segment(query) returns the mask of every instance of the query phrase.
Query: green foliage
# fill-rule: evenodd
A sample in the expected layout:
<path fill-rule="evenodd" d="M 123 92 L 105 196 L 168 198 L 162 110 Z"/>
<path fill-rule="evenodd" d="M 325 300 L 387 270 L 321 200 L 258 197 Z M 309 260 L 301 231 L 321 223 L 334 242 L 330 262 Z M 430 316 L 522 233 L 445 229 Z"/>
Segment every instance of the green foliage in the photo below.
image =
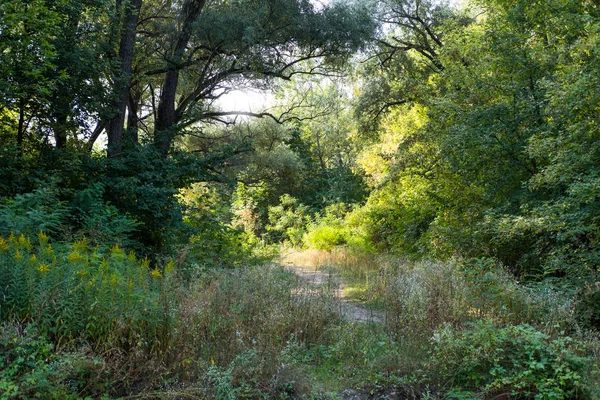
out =
<path fill-rule="evenodd" d="M 102 382 L 91 382 L 98 378 L 101 365 L 100 361 L 89 356 L 75 353 L 64 353 L 56 352 L 54 347 L 44 336 L 40 335 L 34 324 L 23 327 L 13 324 L 4 323 L 0 331 L 0 370 L 0 399 L 32 399 L 36 398 L 51 399 L 80 399 L 85 394 L 102 388 Z"/>
<path fill-rule="evenodd" d="M 18 195 L 13 199 L 9 199 L 5 205 L 0 206 L 0 234 L 6 236 L 12 233 L 32 237 L 41 231 L 57 234 L 64 230 L 70 210 L 66 204 L 58 199 L 58 194 L 56 188 L 49 187 L 37 189 L 35 192 Z"/>
<path fill-rule="evenodd" d="M 106 191 L 105 187 L 100 183 L 93 183 L 88 187 L 76 192 L 70 201 L 70 209 L 74 213 L 70 217 L 70 225 L 79 228 L 67 236 L 75 236 L 75 239 L 80 239 L 85 237 L 90 245 L 103 245 L 107 243 L 113 243 L 118 245 L 123 248 L 135 249 L 139 249 L 140 243 L 134 239 L 135 233 L 140 227 L 140 224 L 131 217 L 121 212 L 118 208 L 111 204 L 104 201 L 103 197 Z"/>
<path fill-rule="evenodd" d="M 596 275 L 592 275 L 588 280 L 579 286 L 575 298 L 574 311 L 581 325 L 585 328 L 600 328 L 600 278 Z"/>
<path fill-rule="evenodd" d="M 563 337 L 554 339 L 528 325 L 518 325 L 503 327 L 498 327 L 486 322 L 479 322 L 462 331 L 456 332 L 447 327 L 439 330 L 433 338 L 434 346 L 428 368 L 439 376 L 439 381 L 457 394 L 471 391 L 473 396 L 495 396 L 500 395 L 534 397 L 538 399 L 571 399 L 587 397 L 583 380 L 589 360 L 579 355 L 580 351 L 580 344 L 569 337 Z"/>
<path fill-rule="evenodd" d="M 283 195 L 280 199 L 280 205 L 269 207 L 269 224 L 266 229 L 275 235 L 274 239 L 277 241 L 284 240 L 288 240 L 294 246 L 300 245 L 305 228 L 309 218 L 309 211 L 307 205 L 299 204 L 298 200 L 288 195 Z"/>
<path fill-rule="evenodd" d="M 344 236 L 344 231 L 342 228 L 324 225 L 323 223 L 318 226 L 310 229 L 309 232 L 304 235 L 303 241 L 311 248 L 322 250 L 331 250 L 335 247 L 346 243 Z"/>
<path fill-rule="evenodd" d="M 41 334 L 46 335 L 56 343 L 67 343 L 83 338 L 101 349 L 119 343 L 126 348 L 142 347 L 148 350 L 157 350 L 163 340 L 164 328 L 170 323 L 170 315 L 164 313 L 164 282 L 172 273 L 173 261 L 166 265 L 164 269 L 151 268 L 149 259 L 138 260 L 133 253 L 127 254 L 116 245 L 111 249 L 89 247 L 84 239 L 71 245 L 51 244 L 44 233 L 40 233 L 35 244 L 23 235 L 19 237 L 12 235 L 5 239 L 0 237 L 0 276 L 3 283 L 0 311 L 3 320 L 33 321 Z"/>

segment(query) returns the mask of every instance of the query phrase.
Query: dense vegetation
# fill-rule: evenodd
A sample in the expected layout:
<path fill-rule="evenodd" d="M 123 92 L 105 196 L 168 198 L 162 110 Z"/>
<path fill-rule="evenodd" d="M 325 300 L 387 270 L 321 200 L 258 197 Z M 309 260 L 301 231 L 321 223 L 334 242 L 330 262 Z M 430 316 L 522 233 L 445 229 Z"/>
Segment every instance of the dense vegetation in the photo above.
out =
<path fill-rule="evenodd" d="M 584 399 L 600 397 L 600 99 L 600 4 L 595 0 L 475 0 L 457 5 L 434 0 L 342 1 L 320 4 L 304 0 L 27 0 L 3 0 L 0 9 L 0 399 L 62 398 L 315 398 L 489 398 Z M 305 250 L 305 263 L 335 270 L 345 282 L 347 296 L 385 315 L 383 323 L 361 323 L 340 316 L 335 279 L 313 288 L 274 261 L 291 248 Z M 270 105 L 243 111 L 228 107 L 229 92 L 251 89 L 271 93 Z"/>

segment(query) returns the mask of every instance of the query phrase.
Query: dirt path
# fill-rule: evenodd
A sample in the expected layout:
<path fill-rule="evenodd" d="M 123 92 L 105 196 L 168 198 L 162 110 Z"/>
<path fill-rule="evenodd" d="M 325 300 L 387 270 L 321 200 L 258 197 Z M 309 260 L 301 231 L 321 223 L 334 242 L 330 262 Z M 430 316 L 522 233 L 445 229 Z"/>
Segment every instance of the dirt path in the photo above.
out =
<path fill-rule="evenodd" d="M 385 320 L 385 313 L 381 311 L 372 309 L 360 302 L 354 301 L 347 299 L 344 293 L 344 285 L 339 275 L 332 271 L 322 271 L 313 266 L 303 265 L 298 265 L 288 261 L 284 258 L 281 263 L 288 270 L 292 272 L 307 284 L 307 290 L 319 288 L 326 286 L 331 290 L 339 301 L 340 306 L 339 313 L 347 320 L 351 322 L 374 323 L 383 323 Z"/>

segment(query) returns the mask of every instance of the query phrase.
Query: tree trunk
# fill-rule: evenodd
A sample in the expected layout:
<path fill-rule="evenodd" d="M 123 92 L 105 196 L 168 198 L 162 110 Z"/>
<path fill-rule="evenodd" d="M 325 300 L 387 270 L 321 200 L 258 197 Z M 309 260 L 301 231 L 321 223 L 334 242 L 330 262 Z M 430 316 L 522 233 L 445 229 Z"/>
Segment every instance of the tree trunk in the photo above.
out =
<path fill-rule="evenodd" d="M 59 109 L 56 113 L 53 130 L 54 134 L 56 148 L 61 149 L 66 148 L 67 142 L 67 123 L 68 117 L 64 109 L 58 105 L 56 107 Z"/>
<path fill-rule="evenodd" d="M 118 55 L 119 56 L 120 66 L 119 76 L 116 77 L 114 90 L 116 100 L 114 106 L 115 115 L 109 120 L 108 127 L 108 141 L 107 156 L 110 158 L 118 158 L 122 156 L 123 151 L 122 149 L 125 117 L 129 96 L 135 40 L 136 30 L 142 0 L 131 0 L 129 3 L 124 5 L 125 11 Z M 122 2 L 118 0 L 117 7 Z"/>
<path fill-rule="evenodd" d="M 183 60 L 187 46 L 191 37 L 193 23 L 197 20 L 205 4 L 205 0 L 186 0 L 182 8 L 181 18 L 183 19 L 182 27 L 179 33 L 175 47 L 169 60 L 170 64 L 170 68 L 166 75 L 161 89 L 155 125 L 155 145 L 166 158 L 174 137 L 173 130 L 181 116 L 177 112 L 175 104 L 176 95 L 179 79 L 179 71 L 178 66 Z"/>
<path fill-rule="evenodd" d="M 18 153 L 20 157 L 22 157 L 23 151 L 24 132 L 25 126 L 25 114 L 24 110 L 25 106 L 25 99 L 20 99 L 19 104 L 19 117 L 17 135 L 17 141 Z"/>
<path fill-rule="evenodd" d="M 128 104 L 127 123 L 127 135 L 126 142 L 132 145 L 139 143 L 138 129 L 139 119 L 138 112 L 138 108 L 140 101 L 141 97 L 141 93 L 132 89 L 129 94 Z"/>

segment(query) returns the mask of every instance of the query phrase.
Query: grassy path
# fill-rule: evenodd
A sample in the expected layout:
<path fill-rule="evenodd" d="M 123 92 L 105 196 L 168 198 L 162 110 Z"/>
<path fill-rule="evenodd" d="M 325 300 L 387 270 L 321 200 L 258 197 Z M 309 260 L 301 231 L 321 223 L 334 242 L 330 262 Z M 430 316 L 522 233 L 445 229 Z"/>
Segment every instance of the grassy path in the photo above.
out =
<path fill-rule="evenodd" d="M 283 256 L 280 262 L 288 270 L 292 272 L 301 280 L 306 283 L 305 291 L 313 290 L 325 287 L 333 293 L 335 298 L 339 300 L 339 312 L 347 321 L 365 323 L 385 323 L 385 313 L 380 310 L 376 310 L 359 301 L 349 299 L 346 295 L 344 282 L 340 275 L 332 268 L 323 270 L 306 260 L 299 262 L 303 257 L 297 257 L 301 252 L 292 252 Z"/>

